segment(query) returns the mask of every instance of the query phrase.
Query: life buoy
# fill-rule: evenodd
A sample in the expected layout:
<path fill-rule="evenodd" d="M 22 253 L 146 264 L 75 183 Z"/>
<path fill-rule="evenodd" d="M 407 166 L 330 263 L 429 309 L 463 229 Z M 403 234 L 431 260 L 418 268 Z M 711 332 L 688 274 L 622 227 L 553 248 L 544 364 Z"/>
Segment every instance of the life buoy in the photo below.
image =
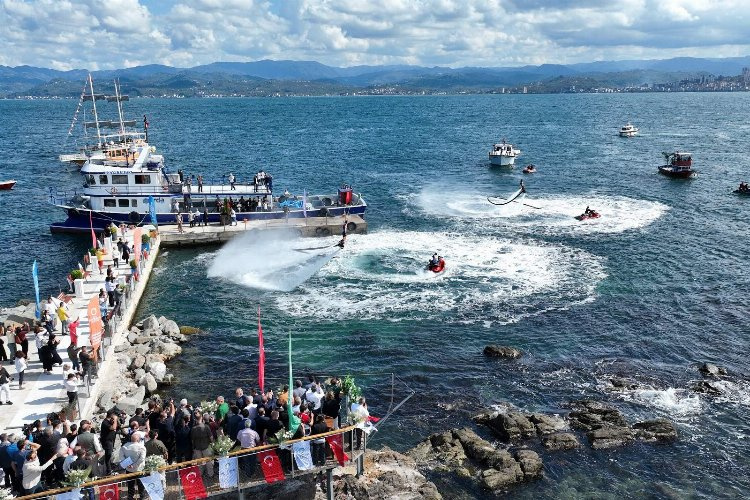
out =
<path fill-rule="evenodd" d="M 139 213 L 135 211 L 131 211 L 128 216 L 128 220 L 132 223 L 136 223 L 140 222 L 140 218 L 141 218 Z"/>
<path fill-rule="evenodd" d="M 347 231 L 349 232 L 353 232 L 355 231 L 357 227 L 356 223 L 352 222 L 348 222 L 347 227 Z"/>
<path fill-rule="evenodd" d="M 112 187 L 110 191 L 110 194 L 115 195 L 117 194 L 117 189 L 116 187 Z"/>
<path fill-rule="evenodd" d="M 318 227 L 315 229 L 315 233 L 319 235 L 322 231 L 323 227 Z"/>
<path fill-rule="evenodd" d="M 327 227 L 320 227 L 316 229 L 316 233 L 317 233 L 317 229 L 320 229 L 320 233 L 319 234 L 323 236 L 329 236 L 331 233 L 330 229 Z"/>

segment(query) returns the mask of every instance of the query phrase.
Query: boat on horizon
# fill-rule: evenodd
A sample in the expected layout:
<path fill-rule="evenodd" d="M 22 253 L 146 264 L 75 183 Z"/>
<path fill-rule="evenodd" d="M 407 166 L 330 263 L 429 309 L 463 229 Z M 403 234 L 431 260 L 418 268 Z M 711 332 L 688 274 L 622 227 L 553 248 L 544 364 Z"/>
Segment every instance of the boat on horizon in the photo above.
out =
<path fill-rule="evenodd" d="M 633 137 L 637 135 L 640 130 L 629 122 L 620 128 L 619 133 L 620 137 Z"/>
<path fill-rule="evenodd" d="M 676 151 L 673 153 L 662 153 L 667 161 L 667 164 L 659 166 L 658 169 L 660 173 L 669 177 L 684 179 L 694 177 L 697 172 L 692 169 L 692 154 Z"/>
<path fill-rule="evenodd" d="M 491 151 L 489 153 L 489 158 L 491 166 L 513 167 L 516 157 L 522 154 L 520 150 L 516 149 L 510 144 L 506 143 L 506 139 L 502 139 L 503 142 L 494 144 Z"/>
<path fill-rule="evenodd" d="M 12 190 L 15 185 L 18 182 L 15 180 L 8 180 L 6 181 L 0 181 L 0 190 Z"/>

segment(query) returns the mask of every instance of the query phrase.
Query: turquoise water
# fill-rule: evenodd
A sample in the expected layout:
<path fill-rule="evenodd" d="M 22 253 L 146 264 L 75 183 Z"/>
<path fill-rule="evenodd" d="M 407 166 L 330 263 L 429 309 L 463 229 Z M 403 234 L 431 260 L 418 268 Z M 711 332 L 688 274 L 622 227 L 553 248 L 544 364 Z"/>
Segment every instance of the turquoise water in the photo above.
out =
<path fill-rule="evenodd" d="M 259 260 L 259 253 L 224 258 L 216 249 L 170 250 L 161 256 L 141 309 L 204 328 L 207 334 L 193 338 L 173 368 L 181 380 L 175 391 L 195 397 L 232 390 L 239 379 L 256 377 L 256 307 L 262 306 L 269 376 L 279 383 L 284 376 L 287 334 L 293 332 L 297 373 L 358 374 L 375 414 L 384 414 L 390 401 L 391 373 L 418 392 L 381 431 L 375 440 L 404 450 L 434 430 L 463 425 L 476 408 L 505 401 L 527 410 L 555 412 L 567 401 L 586 397 L 614 403 L 632 420 L 662 416 L 677 423 L 681 440 L 672 446 L 636 445 L 616 451 L 545 454 L 545 478 L 513 492 L 523 497 L 737 497 L 747 491 L 750 388 L 746 380 L 748 268 L 747 201 L 729 193 L 747 176 L 750 126 L 745 117 L 750 94 L 571 95 L 173 100 L 135 100 L 127 106 L 134 116 L 149 114 L 151 138 L 171 168 L 217 176 L 231 171 L 243 178 L 263 167 L 274 175 L 274 187 L 291 191 L 330 192 L 343 182 L 352 183 L 368 202 L 369 235 L 358 235 L 311 279 L 290 293 L 249 287 L 246 262 Z M 39 257 L 44 289 L 55 289 L 86 244 L 84 236 L 49 236 L 47 225 L 63 216 L 43 203 L 48 186 L 77 187 L 79 180 L 56 164 L 75 101 L 0 101 L 2 175 L 20 180 L 15 191 L 1 194 L 5 272 L 0 279 L 0 303 L 30 296 L 30 262 Z M 713 361 L 740 375 L 727 386 L 727 396 L 716 401 L 690 392 L 701 361 Z M 518 166 L 533 162 L 540 171 L 532 175 L 486 168 L 489 145 L 503 137 L 524 151 Z M 697 179 L 673 182 L 656 174 L 662 151 L 692 150 Z M 526 354 L 511 364 L 484 359 L 480 353 L 486 343 L 514 345 Z M 532 208 L 488 205 L 486 196 L 508 196 L 524 178 Z M 437 277 L 420 272 L 424 261 L 434 250 L 447 257 L 447 273 Z M 638 380 L 640 390 L 611 392 L 606 381 L 614 374 Z M 238 270 L 224 279 L 206 277 L 214 259 Z M 643 130 L 640 138 L 620 139 L 615 131 L 628 120 Z M 572 218 L 589 205 L 603 214 L 599 221 L 579 222 Z M 396 399 L 408 392 L 399 382 Z"/>

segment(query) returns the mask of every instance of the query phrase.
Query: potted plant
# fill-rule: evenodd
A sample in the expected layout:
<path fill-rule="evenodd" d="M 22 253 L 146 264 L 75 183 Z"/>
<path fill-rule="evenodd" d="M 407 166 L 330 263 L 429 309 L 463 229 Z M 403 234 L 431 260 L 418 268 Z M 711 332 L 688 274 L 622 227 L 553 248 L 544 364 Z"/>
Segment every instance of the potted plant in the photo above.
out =
<path fill-rule="evenodd" d="M 70 272 L 71 279 L 75 281 L 76 280 L 85 278 L 83 272 L 79 269 L 75 269 Z"/>
<path fill-rule="evenodd" d="M 91 256 L 96 256 L 96 248 L 90 248 L 88 251 Z"/>
<path fill-rule="evenodd" d="M 146 251 L 150 251 L 150 241 L 151 237 L 147 234 L 143 234 L 141 237 L 142 248 Z"/>
<path fill-rule="evenodd" d="M 113 222 L 109 227 L 109 233 L 113 242 L 116 240 L 118 232 L 117 226 L 115 226 Z"/>

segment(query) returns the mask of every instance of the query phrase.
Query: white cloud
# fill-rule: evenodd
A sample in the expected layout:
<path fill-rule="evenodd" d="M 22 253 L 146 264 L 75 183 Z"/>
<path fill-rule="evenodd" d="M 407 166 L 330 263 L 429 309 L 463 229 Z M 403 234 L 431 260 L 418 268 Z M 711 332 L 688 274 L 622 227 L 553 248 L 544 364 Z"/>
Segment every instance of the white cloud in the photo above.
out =
<path fill-rule="evenodd" d="M 625 2 L 602 2 L 598 0 L 281 0 L 177 0 L 170 6 L 151 0 L 0 0 L 0 63 L 7 65 L 25 64 L 61 68 L 113 68 L 154 63 L 189 66 L 217 61 L 243 61 L 267 58 L 276 59 L 316 60 L 331 65 L 375 64 L 407 64 L 465 66 L 496 66 L 547 63 L 567 63 L 606 59 L 656 58 L 686 55 L 716 57 L 750 54 L 750 4 L 745 0 L 629 0 Z"/>

